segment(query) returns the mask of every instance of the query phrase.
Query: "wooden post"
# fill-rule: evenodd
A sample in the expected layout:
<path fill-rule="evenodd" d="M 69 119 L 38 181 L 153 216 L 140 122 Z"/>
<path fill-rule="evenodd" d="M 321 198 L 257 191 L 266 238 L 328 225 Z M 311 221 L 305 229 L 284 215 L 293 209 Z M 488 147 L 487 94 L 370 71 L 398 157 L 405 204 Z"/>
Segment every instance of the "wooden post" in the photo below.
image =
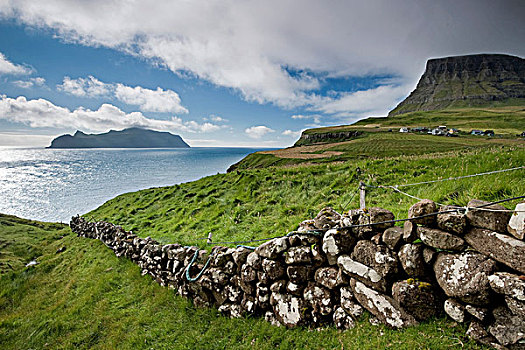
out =
<path fill-rule="evenodd" d="M 207 244 L 212 244 L 212 233 L 211 231 L 208 235 L 207 242 Z"/>
<path fill-rule="evenodd" d="M 364 183 L 362 182 L 360 182 L 359 192 L 360 194 L 360 209 L 362 210 L 366 208 L 366 203 L 365 198 L 366 192 L 365 188 L 366 188 Z"/>

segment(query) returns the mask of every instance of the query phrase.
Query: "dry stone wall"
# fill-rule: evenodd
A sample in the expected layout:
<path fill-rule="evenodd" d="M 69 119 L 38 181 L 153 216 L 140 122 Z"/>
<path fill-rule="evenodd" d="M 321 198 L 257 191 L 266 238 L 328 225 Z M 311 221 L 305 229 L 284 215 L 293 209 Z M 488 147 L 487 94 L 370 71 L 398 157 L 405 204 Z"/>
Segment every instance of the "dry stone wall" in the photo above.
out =
<path fill-rule="evenodd" d="M 373 315 L 372 319 L 393 328 L 412 326 L 444 312 L 457 322 L 469 322 L 468 335 L 481 343 L 496 347 L 525 348 L 525 271 L 524 212 L 507 213 L 500 205 L 487 206 L 490 211 L 471 210 L 466 213 L 448 212 L 450 208 L 442 207 L 437 215 L 424 215 L 436 213 L 438 207 L 431 201 L 425 199 L 409 209 L 409 220 L 400 228 L 384 222 L 394 219 L 393 214 L 385 209 L 354 210 L 341 214 L 327 207 L 313 219 L 302 222 L 294 234 L 271 240 L 256 248 L 242 247 L 232 248 L 215 246 L 210 253 L 197 247 L 174 244 L 163 245 L 150 238 L 141 238 L 108 222 L 89 222 L 81 217 L 72 217 L 71 228 L 78 236 L 99 239 L 120 257 L 126 257 L 139 264 L 143 275 L 149 274 L 159 283 L 192 300 L 196 306 L 216 307 L 229 317 L 241 317 L 248 314 L 260 315 L 273 324 L 287 327 L 334 324 L 341 329 L 352 328 L 365 309 Z M 472 201 L 468 207 L 487 204 L 481 201 Z M 522 202 L 516 210 L 524 207 Z"/>

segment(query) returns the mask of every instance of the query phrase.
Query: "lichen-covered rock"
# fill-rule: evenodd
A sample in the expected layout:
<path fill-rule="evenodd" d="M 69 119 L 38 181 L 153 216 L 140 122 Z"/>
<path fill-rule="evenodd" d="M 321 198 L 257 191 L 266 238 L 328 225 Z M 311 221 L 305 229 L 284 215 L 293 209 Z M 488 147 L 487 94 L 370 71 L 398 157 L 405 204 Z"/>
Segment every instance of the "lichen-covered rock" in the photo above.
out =
<path fill-rule="evenodd" d="M 301 284 L 296 284 L 292 282 L 288 282 L 286 286 L 286 290 L 287 292 L 292 294 L 293 295 L 300 296 L 302 297 L 304 289 L 305 289 L 305 285 Z"/>
<path fill-rule="evenodd" d="M 517 204 L 515 208 L 515 212 L 512 214 L 507 226 L 508 232 L 517 238 L 523 240 L 525 237 L 525 202 Z"/>
<path fill-rule="evenodd" d="M 322 238 L 320 234 L 319 235 L 309 234 L 295 234 L 288 237 L 289 243 L 291 247 L 304 246 L 310 246 L 314 244 L 319 244 L 321 239 Z"/>
<path fill-rule="evenodd" d="M 399 227 L 390 227 L 384 231 L 382 237 L 382 241 L 392 250 L 397 250 L 402 243 L 403 241 L 403 235 L 404 231 L 403 228 Z"/>
<path fill-rule="evenodd" d="M 337 257 L 342 254 L 350 253 L 356 241 L 350 230 L 345 230 L 331 229 L 326 232 L 323 238 L 322 249 L 326 256 L 330 265 L 333 265 L 337 263 Z"/>
<path fill-rule="evenodd" d="M 392 296 L 406 312 L 413 316 L 418 320 L 425 320 L 438 314 L 440 308 L 439 299 L 435 291 L 437 289 L 427 282 L 422 282 L 411 279 L 404 281 L 399 281 L 393 284 L 392 289 Z"/>
<path fill-rule="evenodd" d="M 457 211 L 453 212 L 446 212 L 457 208 L 450 206 L 444 206 L 440 208 L 440 209 L 436 219 L 438 228 L 442 230 L 447 231 L 459 235 L 463 235 L 467 226 L 467 217 L 463 214 Z"/>
<path fill-rule="evenodd" d="M 285 268 L 280 262 L 272 260 L 267 259 L 263 259 L 262 262 L 262 269 L 267 275 L 269 280 L 272 281 L 278 280 L 280 278 L 285 275 Z"/>
<path fill-rule="evenodd" d="M 299 226 L 297 230 L 299 232 L 303 232 L 312 231 L 317 229 L 315 226 L 315 221 L 312 219 L 307 219 L 309 220 L 305 220 L 299 224 Z"/>
<path fill-rule="evenodd" d="M 488 277 L 489 282 L 491 287 L 496 293 L 503 294 L 507 295 L 518 300 L 525 301 L 525 278 L 517 275 L 505 272 L 497 272 L 492 275 Z"/>
<path fill-rule="evenodd" d="M 256 312 L 256 308 L 255 299 L 254 297 L 250 295 L 244 294 L 243 298 L 241 302 L 241 306 L 244 311 L 248 313 L 253 314 Z"/>
<path fill-rule="evenodd" d="M 305 301 L 310 304 L 313 310 L 313 315 L 317 314 L 321 316 L 326 316 L 333 312 L 334 306 L 332 300 L 331 294 L 329 290 L 321 286 L 317 285 L 313 283 L 309 283 L 309 285 L 304 289 L 303 296 Z"/>
<path fill-rule="evenodd" d="M 480 322 L 473 320 L 470 324 L 468 329 L 466 333 L 467 336 L 481 344 L 497 348 L 500 348 L 497 343 L 497 340 L 489 334 Z"/>
<path fill-rule="evenodd" d="M 375 270 L 386 280 L 391 280 L 399 271 L 399 265 L 397 256 L 392 253 L 386 246 L 374 244 L 373 242 L 366 240 L 360 240 L 355 246 L 351 256 L 352 259 Z"/>
<path fill-rule="evenodd" d="M 298 264 L 307 264 L 312 263 L 312 255 L 310 245 L 306 246 L 302 246 L 292 247 L 287 250 L 284 254 L 285 258 L 285 263 L 289 265 Z"/>
<path fill-rule="evenodd" d="M 407 243 L 411 243 L 415 241 L 415 240 L 419 238 L 418 236 L 417 229 L 417 225 L 415 222 L 409 221 L 405 221 L 403 227 L 403 241 Z"/>
<path fill-rule="evenodd" d="M 341 307 L 345 309 L 346 312 L 356 319 L 358 319 L 363 313 L 363 307 L 354 300 L 353 293 L 349 286 L 345 286 L 340 288 L 340 299 Z"/>
<path fill-rule="evenodd" d="M 490 313 L 488 308 L 481 307 L 468 304 L 465 307 L 465 308 L 467 312 L 478 320 L 482 322 L 486 321 L 490 316 Z"/>
<path fill-rule="evenodd" d="M 244 247 L 239 247 L 235 249 L 235 250 L 232 254 L 233 261 L 234 261 L 237 266 L 241 266 L 246 262 L 247 256 L 253 251 L 249 249 Z"/>
<path fill-rule="evenodd" d="M 327 207 L 322 209 L 314 219 L 314 226 L 318 229 L 330 229 L 335 227 L 338 225 L 341 218 L 341 215 L 331 208 Z"/>
<path fill-rule="evenodd" d="M 309 281 L 313 278 L 314 270 L 313 266 L 307 265 L 291 265 L 287 267 L 287 275 L 290 281 L 296 284 L 300 284 L 305 283 Z"/>
<path fill-rule="evenodd" d="M 465 247 L 465 242 L 462 238 L 447 232 L 438 229 L 423 227 L 418 227 L 418 234 L 421 240 L 426 245 L 437 249 L 450 250 L 461 250 Z"/>
<path fill-rule="evenodd" d="M 275 315 L 272 311 L 267 311 L 264 317 L 266 322 L 270 323 L 272 326 L 276 326 L 278 327 L 283 325 L 279 322 L 279 321 Z"/>
<path fill-rule="evenodd" d="M 525 301 L 515 299 L 511 297 L 507 296 L 505 296 L 505 301 L 507 305 L 507 306 L 511 311 L 513 314 L 521 317 L 525 320 Z"/>
<path fill-rule="evenodd" d="M 287 281 L 285 280 L 280 280 L 275 282 L 270 285 L 270 291 L 273 293 L 283 293 L 286 291 L 286 287 Z"/>
<path fill-rule="evenodd" d="M 425 276 L 426 269 L 424 260 L 423 255 L 423 245 L 419 244 L 405 244 L 400 248 L 398 255 L 401 265 L 408 276 L 417 278 Z"/>
<path fill-rule="evenodd" d="M 341 269 L 348 275 L 358 280 L 375 289 L 385 292 L 387 291 L 387 282 L 382 275 L 375 270 L 367 266 L 352 259 L 347 255 L 341 255 L 338 259 L 338 264 Z"/>
<path fill-rule="evenodd" d="M 469 251 L 460 254 L 440 253 L 437 258 L 434 264 L 434 270 L 437 281 L 447 296 L 456 298 L 466 303 L 477 305 L 487 305 L 490 301 L 490 287 L 488 277 L 493 274 L 496 268 L 496 263 L 482 254 L 475 252 Z"/>
<path fill-rule="evenodd" d="M 255 270 L 250 266 L 247 264 L 246 264 L 241 267 L 240 279 L 244 282 L 251 282 L 255 280 L 257 276 L 257 274 Z"/>
<path fill-rule="evenodd" d="M 366 210 L 366 212 L 361 213 L 358 223 L 362 225 L 367 224 L 375 224 L 369 226 L 370 230 L 374 232 L 381 232 L 386 229 L 395 225 L 391 222 L 386 222 L 394 220 L 394 214 L 390 211 L 382 208 L 376 207 L 371 207 Z"/>
<path fill-rule="evenodd" d="M 488 230 L 475 228 L 468 231 L 464 238 L 468 244 L 478 251 L 489 256 L 493 259 L 506 265 L 513 269 L 525 274 L 525 242 L 510 236 Z"/>
<path fill-rule="evenodd" d="M 303 315 L 304 301 L 300 298 L 286 294 L 272 293 L 272 305 L 274 314 L 279 322 L 283 325 L 287 327 L 295 327 L 302 324 L 304 321 L 304 313 Z"/>
<path fill-rule="evenodd" d="M 340 276 L 338 269 L 333 267 L 322 267 L 317 269 L 315 273 L 315 281 L 321 285 L 327 288 L 332 289 L 340 285 L 344 282 Z"/>
<path fill-rule="evenodd" d="M 466 311 L 465 306 L 456 300 L 451 298 L 448 298 L 444 303 L 444 309 L 445 313 L 455 321 L 461 323 L 465 322 L 466 318 Z"/>
<path fill-rule="evenodd" d="M 354 279 L 351 279 L 350 284 L 355 297 L 363 307 L 364 307 L 375 316 L 384 324 L 393 328 L 402 328 L 419 324 L 418 323 L 415 318 L 407 313 L 395 300 L 368 287 L 362 283 Z"/>
<path fill-rule="evenodd" d="M 509 309 L 502 307 L 498 307 L 493 310 L 494 321 L 488 328 L 489 333 L 497 339 L 499 343 L 505 346 L 515 344 L 525 339 L 525 320 L 518 316 L 512 314 Z"/>
<path fill-rule="evenodd" d="M 350 329 L 355 327 L 355 323 L 353 319 L 342 307 L 339 307 L 334 311 L 333 316 L 333 320 L 336 327 L 337 328 L 343 330 Z"/>
<path fill-rule="evenodd" d="M 288 241 L 287 237 L 273 239 L 263 244 L 256 248 L 255 253 L 265 258 L 274 260 L 278 258 L 288 247 Z"/>
<path fill-rule="evenodd" d="M 420 216 L 431 214 L 437 212 L 437 207 L 434 201 L 427 199 L 423 199 L 423 200 L 413 205 L 409 209 L 408 214 L 408 218 L 411 219 Z M 424 217 L 415 219 L 411 221 L 419 225 L 434 226 L 436 221 L 436 215 L 430 215 Z"/>
<path fill-rule="evenodd" d="M 423 257 L 425 264 L 429 265 L 433 263 L 434 259 L 435 258 L 437 254 L 436 251 L 431 248 L 427 247 L 424 247 L 423 250 Z"/>
<path fill-rule="evenodd" d="M 504 211 L 506 208 L 499 204 L 495 204 L 481 208 L 479 209 L 485 209 L 494 210 L 496 211 L 477 210 L 473 208 L 491 203 L 485 201 L 473 199 L 467 205 L 469 209 L 467 216 L 470 225 L 474 227 L 490 230 L 502 233 L 507 233 L 507 227 L 510 217 L 510 213 Z M 503 211 L 497 211 L 502 209 Z"/>
<path fill-rule="evenodd" d="M 251 252 L 247 257 L 246 260 L 246 264 L 256 270 L 260 269 L 261 267 L 262 259 L 260 255 L 255 252 Z"/>

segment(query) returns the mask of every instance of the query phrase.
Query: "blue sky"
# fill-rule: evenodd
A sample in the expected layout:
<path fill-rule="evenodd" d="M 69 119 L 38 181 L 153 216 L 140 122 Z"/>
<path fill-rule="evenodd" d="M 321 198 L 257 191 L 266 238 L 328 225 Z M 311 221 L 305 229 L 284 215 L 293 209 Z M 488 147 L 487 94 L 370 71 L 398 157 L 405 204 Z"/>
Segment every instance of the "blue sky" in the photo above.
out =
<path fill-rule="evenodd" d="M 46 146 L 57 135 L 78 130 L 95 133 L 135 126 L 140 126 L 179 134 L 193 146 L 250 146 L 282 147 L 292 145 L 304 128 L 351 123 L 368 116 L 384 116 L 414 88 L 428 58 L 484 52 L 497 52 L 523 56 L 525 50 L 524 1 L 502 1 L 495 4 L 490 1 L 398 1 L 336 1 L 332 2 L 306 1 L 107 1 L 53 0 L 45 1 L 0 1 L 0 146 Z"/>

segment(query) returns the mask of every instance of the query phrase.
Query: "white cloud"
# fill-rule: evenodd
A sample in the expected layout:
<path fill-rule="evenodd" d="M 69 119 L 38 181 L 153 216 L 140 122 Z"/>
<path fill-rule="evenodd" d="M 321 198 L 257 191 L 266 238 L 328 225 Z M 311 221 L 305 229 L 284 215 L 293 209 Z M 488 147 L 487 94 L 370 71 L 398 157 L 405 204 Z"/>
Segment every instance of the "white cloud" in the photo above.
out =
<path fill-rule="evenodd" d="M 301 130 L 297 131 L 293 131 L 288 129 L 284 131 L 283 130 L 282 135 L 286 136 L 297 137 L 299 137 L 300 136 L 302 132 Z"/>
<path fill-rule="evenodd" d="M 115 97 L 126 104 L 139 106 L 140 110 L 148 112 L 157 112 L 188 113 L 187 109 L 181 105 L 181 100 L 178 94 L 171 90 L 164 90 L 158 86 L 156 90 L 151 90 L 140 86 L 132 87 L 118 83 L 115 87 Z"/>
<path fill-rule="evenodd" d="M 19 87 L 27 89 L 34 87 L 40 87 L 45 85 L 45 79 L 41 77 L 32 77 L 34 78 L 30 78 L 27 80 L 21 80 L 13 81 L 12 83 Z"/>
<path fill-rule="evenodd" d="M 228 120 L 217 115 L 211 115 L 210 118 L 212 121 L 217 122 L 227 122 Z"/>
<path fill-rule="evenodd" d="M 428 58 L 482 52 L 501 52 L 524 56 L 525 21 L 522 0 L 453 0 L 433 1 L 429 0 L 393 2 L 389 0 L 367 1 L 352 0 L 327 3 L 313 0 L 295 1 L 270 0 L 264 1 L 232 1 L 214 0 L 203 2 L 196 1 L 58 0 L 41 1 L 19 0 L 0 2 L 0 16 L 38 27 L 51 28 L 64 40 L 94 46 L 110 47 L 151 60 L 179 74 L 190 74 L 220 86 L 237 90 L 246 100 L 261 103 L 270 102 L 282 107 L 308 106 L 317 99 L 312 92 L 323 83 L 319 77 L 325 75 L 332 77 L 380 75 L 400 76 L 406 80 L 404 95 L 408 94 L 420 75 Z M 341 110 L 344 106 L 357 106 L 344 96 L 337 101 L 327 102 L 327 109 L 349 114 L 352 110 Z M 358 110 L 365 110 L 363 106 L 357 105 Z"/>
<path fill-rule="evenodd" d="M 0 74 L 23 75 L 30 74 L 32 71 L 32 69 L 19 65 L 15 64 L 11 62 L 1 53 L 0 54 Z M 1 15 L 1 11 L 0 9 L 0 13 Z"/>
<path fill-rule="evenodd" d="M 276 131 L 268 127 L 262 125 L 260 126 L 253 126 L 246 129 L 245 128 L 245 133 L 250 137 L 255 139 L 259 139 L 266 135 L 266 134 L 275 132 Z"/>
<path fill-rule="evenodd" d="M 315 124 L 319 124 L 320 123 L 321 115 L 317 114 L 309 115 L 305 115 L 300 114 L 296 115 L 292 115 L 291 118 L 294 119 L 303 120 L 307 120 L 312 119 Z"/>
<path fill-rule="evenodd" d="M 146 117 L 140 112 L 125 113 L 117 107 L 110 104 L 102 104 L 97 111 L 80 107 L 72 111 L 67 108 L 55 105 L 49 101 L 44 99 L 27 100 L 23 95 L 15 99 L 0 95 L 0 118 L 8 121 L 25 124 L 31 127 L 72 128 L 87 131 L 102 132 L 112 129 L 122 129 L 130 127 L 143 127 L 158 130 L 181 132 L 208 132 L 218 130 L 219 126 L 209 123 L 200 124 L 194 121 L 185 121 L 175 116 L 168 120 L 159 120 Z"/>
<path fill-rule="evenodd" d="M 64 77 L 62 84 L 57 86 L 58 89 L 72 95 L 80 97 L 105 97 L 111 94 L 112 90 L 112 85 L 108 84 L 102 82 L 96 78 L 90 75 L 86 78 L 82 78 L 72 79 L 68 76 Z"/>

